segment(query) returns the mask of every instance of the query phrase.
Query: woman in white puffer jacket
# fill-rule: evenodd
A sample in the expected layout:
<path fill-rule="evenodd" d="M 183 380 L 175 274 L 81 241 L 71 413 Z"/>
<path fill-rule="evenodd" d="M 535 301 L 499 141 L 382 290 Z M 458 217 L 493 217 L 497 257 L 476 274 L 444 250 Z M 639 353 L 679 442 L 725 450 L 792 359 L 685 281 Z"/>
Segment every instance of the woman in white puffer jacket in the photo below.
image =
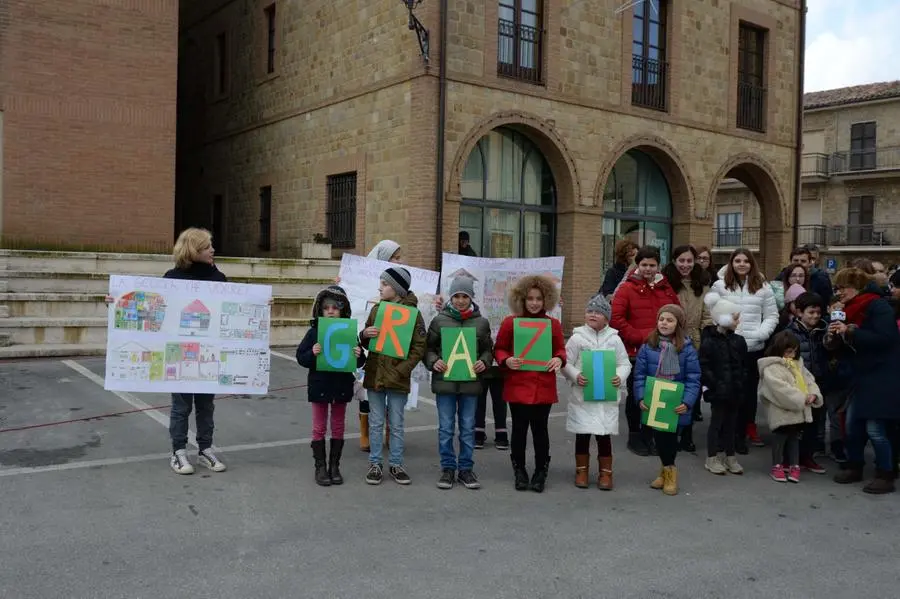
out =
<path fill-rule="evenodd" d="M 740 307 L 740 320 L 736 332 L 745 339 L 748 349 L 744 369 L 745 390 L 736 428 L 736 452 L 747 454 L 747 436 L 754 446 L 764 446 L 755 424 L 757 409 L 757 390 L 759 379 L 757 362 L 763 355 L 766 342 L 774 332 L 780 319 L 773 290 L 760 271 L 751 251 L 740 247 L 731 254 L 728 264 L 719 271 L 719 280 L 714 283 L 705 300 L 711 311 L 718 301 L 725 299 Z"/>

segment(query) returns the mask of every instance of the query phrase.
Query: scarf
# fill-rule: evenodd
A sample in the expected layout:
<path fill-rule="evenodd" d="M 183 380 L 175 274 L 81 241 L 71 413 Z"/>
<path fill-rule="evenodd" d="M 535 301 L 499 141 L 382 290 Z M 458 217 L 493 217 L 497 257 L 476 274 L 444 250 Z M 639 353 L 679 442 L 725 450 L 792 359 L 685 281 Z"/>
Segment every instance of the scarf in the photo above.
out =
<path fill-rule="evenodd" d="M 450 302 L 447 302 L 446 308 L 451 316 L 455 319 L 460 321 L 464 321 L 472 317 L 474 313 L 474 304 L 471 304 L 469 308 L 464 311 L 460 311 L 455 308 Z"/>
<path fill-rule="evenodd" d="M 795 359 L 791 359 L 785 358 L 785 361 L 789 369 L 794 376 L 797 387 L 800 390 L 805 394 L 808 394 L 808 388 L 802 373 L 799 362 Z"/>
<path fill-rule="evenodd" d="M 660 336 L 659 340 L 660 344 L 660 357 L 657 371 L 657 375 L 663 378 L 672 379 L 680 373 L 680 365 L 678 351 L 669 337 Z"/>
<path fill-rule="evenodd" d="M 846 324 L 853 324 L 857 326 L 861 326 L 864 319 L 864 314 L 870 303 L 880 297 L 876 294 L 868 292 L 864 292 L 851 299 L 844 307 L 844 311 L 847 317 Z"/>

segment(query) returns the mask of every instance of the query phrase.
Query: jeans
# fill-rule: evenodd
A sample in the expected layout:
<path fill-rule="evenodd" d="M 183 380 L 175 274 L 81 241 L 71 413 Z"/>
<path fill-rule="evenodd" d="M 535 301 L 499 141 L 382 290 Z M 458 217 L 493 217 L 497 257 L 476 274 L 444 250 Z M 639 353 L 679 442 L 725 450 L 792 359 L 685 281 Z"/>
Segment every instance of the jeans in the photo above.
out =
<path fill-rule="evenodd" d="M 498 375 L 498 377 L 489 379 L 483 379 L 483 390 L 478 398 L 477 409 L 475 415 L 475 431 L 485 433 L 487 406 L 487 396 L 490 392 L 494 425 L 495 437 L 501 437 L 505 440 L 506 431 L 507 405 L 503 398 L 503 393 L 504 379 Z"/>
<path fill-rule="evenodd" d="M 369 427 L 370 449 L 369 460 L 370 464 L 382 464 L 383 437 L 386 412 L 390 422 L 390 446 L 389 465 L 394 466 L 403 466 L 404 438 L 404 410 L 407 400 L 408 393 L 397 391 L 381 391 L 367 390 L 369 409 Z"/>
<path fill-rule="evenodd" d="M 439 422 L 439 429 L 438 433 L 441 470 L 472 470 L 474 465 L 473 459 L 474 447 L 475 414 L 478 403 L 478 396 L 472 395 L 438 394 L 436 400 Z M 459 427 L 459 450 L 458 461 L 454 447 L 454 436 L 457 420 Z"/>
<path fill-rule="evenodd" d="M 510 409 L 512 418 L 511 457 L 514 462 L 524 465 L 528 431 L 531 429 L 535 455 L 535 463 L 537 467 L 545 466 L 549 460 L 549 434 L 548 427 L 549 417 L 552 405 L 548 404 L 522 404 L 510 403 Z"/>
<path fill-rule="evenodd" d="M 854 408 L 852 398 L 847 411 L 846 432 L 846 446 L 848 461 L 854 464 L 863 465 L 865 460 L 864 454 L 867 438 L 872 444 L 875 456 L 875 464 L 877 469 L 884 472 L 890 472 L 894 469 L 892 445 L 888 432 L 894 423 L 884 420 L 854 418 Z"/>
<path fill-rule="evenodd" d="M 707 433 L 707 457 L 715 457 L 721 440 L 726 456 L 735 456 L 736 424 L 738 416 L 738 407 L 725 404 L 712 404 L 710 423 Z"/>
<path fill-rule="evenodd" d="M 324 440 L 326 435 L 330 412 L 331 438 L 335 439 L 343 439 L 345 430 L 345 418 L 347 403 L 312 403 L 312 414 L 313 418 L 312 435 L 312 440 Z"/>
<path fill-rule="evenodd" d="M 169 429 L 173 451 L 186 449 L 189 425 L 189 419 L 192 409 L 196 408 L 197 443 L 200 451 L 210 448 L 213 442 L 214 422 L 214 394 L 177 394 L 173 393 Z"/>
<path fill-rule="evenodd" d="M 848 396 L 848 390 L 837 390 L 835 391 L 830 391 L 824 394 L 824 401 L 828 417 L 828 435 L 829 441 L 833 443 L 837 441 L 843 442 L 845 436 L 844 429 L 844 411 Z"/>

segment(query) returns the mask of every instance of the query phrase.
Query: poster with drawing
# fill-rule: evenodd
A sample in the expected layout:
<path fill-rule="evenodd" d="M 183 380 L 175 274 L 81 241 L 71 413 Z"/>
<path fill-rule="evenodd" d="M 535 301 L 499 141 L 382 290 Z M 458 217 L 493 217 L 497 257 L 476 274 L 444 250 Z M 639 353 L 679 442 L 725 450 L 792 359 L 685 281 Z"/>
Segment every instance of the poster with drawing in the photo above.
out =
<path fill-rule="evenodd" d="M 265 394 L 268 390 L 270 364 L 269 347 L 271 286 L 120 275 L 110 275 L 109 294 L 115 299 L 109 308 L 105 390 L 152 392 Z"/>
<path fill-rule="evenodd" d="M 534 274 L 545 275 L 553 280 L 558 289 L 561 289 L 565 257 L 556 257 L 520 259 L 481 258 L 444 253 L 442 257 L 441 288 L 443 296 L 448 297 L 450 283 L 456 276 L 467 276 L 474 280 L 475 302 L 479 307 L 483 316 L 487 318 L 491 325 L 492 336 L 495 340 L 502 320 L 510 314 L 507 299 L 507 292 L 521 276 Z M 559 306 L 554 306 L 549 314 L 560 319 L 561 311 Z"/>
<path fill-rule="evenodd" d="M 379 290 L 380 274 L 389 267 L 403 266 L 411 273 L 411 291 L 416 295 L 418 302 L 417 307 L 422 316 L 427 329 L 437 311 L 434 305 L 440 274 L 436 272 L 409 266 L 395 264 L 350 254 L 343 254 L 339 273 L 340 283 L 350 299 L 352 318 L 357 319 L 360 332 L 364 328 L 366 320 L 372 308 L 380 301 Z M 418 386 L 430 386 L 430 373 L 420 362 L 413 371 L 411 381 L 413 387 L 407 407 L 415 408 L 418 397 Z"/>

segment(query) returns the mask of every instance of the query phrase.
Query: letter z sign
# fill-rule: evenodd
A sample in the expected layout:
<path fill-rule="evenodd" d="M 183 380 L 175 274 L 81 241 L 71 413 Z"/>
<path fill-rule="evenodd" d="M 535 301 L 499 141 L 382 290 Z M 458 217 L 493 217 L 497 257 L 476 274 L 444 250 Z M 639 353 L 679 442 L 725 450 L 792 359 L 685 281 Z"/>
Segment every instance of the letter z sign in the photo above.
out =
<path fill-rule="evenodd" d="M 513 323 L 514 329 L 514 355 L 524 361 L 521 370 L 540 371 L 546 371 L 548 363 L 552 356 L 552 340 L 551 321 L 547 319 L 516 318 Z"/>

